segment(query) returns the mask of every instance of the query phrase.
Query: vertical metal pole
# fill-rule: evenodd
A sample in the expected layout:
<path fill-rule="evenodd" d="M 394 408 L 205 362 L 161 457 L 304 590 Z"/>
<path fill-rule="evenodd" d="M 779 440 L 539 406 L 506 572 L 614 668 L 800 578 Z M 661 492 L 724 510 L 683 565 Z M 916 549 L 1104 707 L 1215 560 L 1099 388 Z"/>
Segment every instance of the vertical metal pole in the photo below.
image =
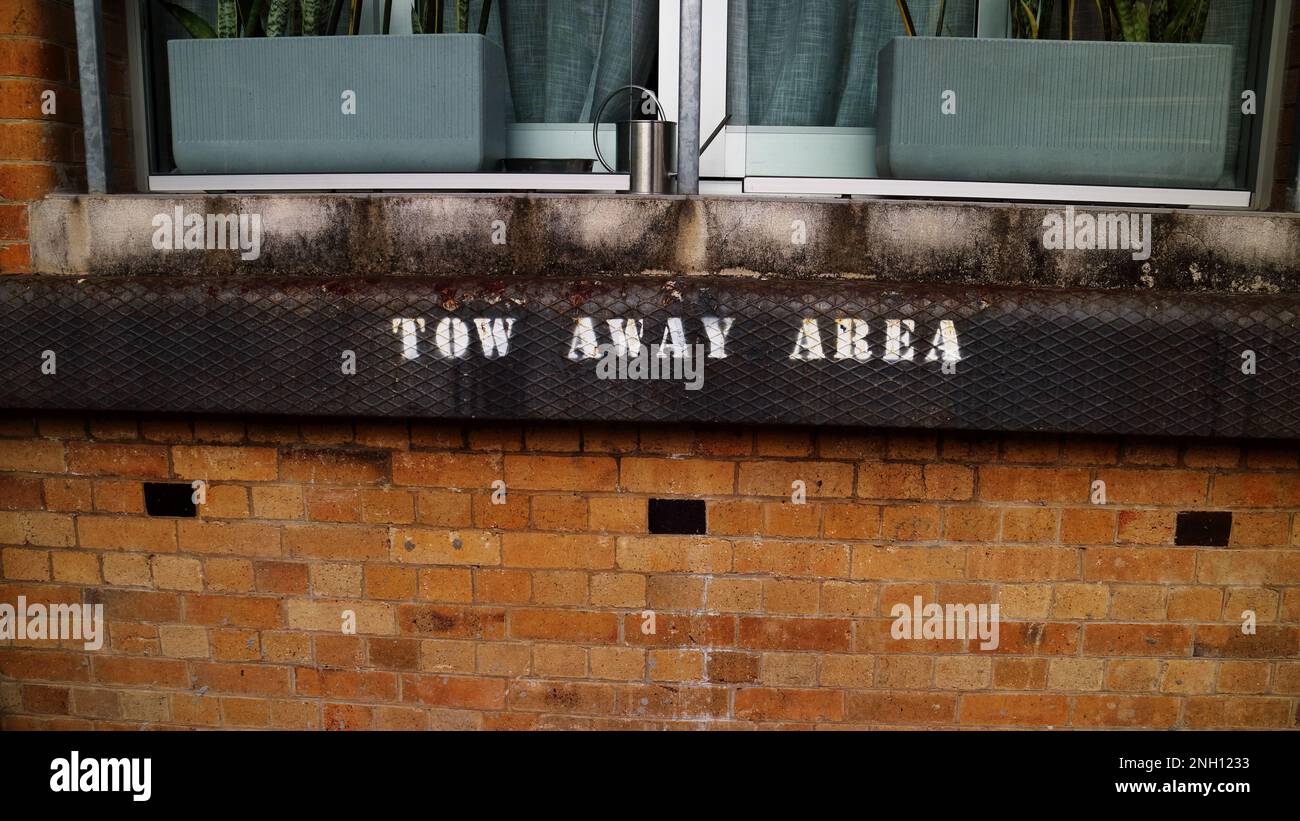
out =
<path fill-rule="evenodd" d="M 106 193 L 108 189 L 109 145 L 106 80 L 102 19 L 102 0 L 75 0 L 75 21 L 83 119 L 83 131 L 85 147 L 85 161 L 88 189 L 92 193 Z"/>
<path fill-rule="evenodd" d="M 700 126 L 702 0 L 681 0 L 680 7 L 679 86 L 678 169 L 678 193 L 694 195 L 699 194 L 699 164 Z"/>

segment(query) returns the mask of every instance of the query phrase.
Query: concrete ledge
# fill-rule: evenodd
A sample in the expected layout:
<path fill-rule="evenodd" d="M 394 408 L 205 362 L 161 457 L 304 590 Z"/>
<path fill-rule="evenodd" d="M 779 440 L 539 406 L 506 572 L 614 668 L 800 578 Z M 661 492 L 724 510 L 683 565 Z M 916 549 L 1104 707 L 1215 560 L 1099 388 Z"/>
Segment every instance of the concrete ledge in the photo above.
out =
<path fill-rule="evenodd" d="M 871 200 L 645 197 L 610 195 L 381 195 L 289 194 L 250 196 L 54 196 L 31 206 L 31 244 L 35 270 L 42 274 L 216 276 L 709 276 L 794 279 L 859 279 L 903 282 L 1237 293 L 1290 293 L 1300 291 L 1300 215 L 1134 209 L 1123 214 L 1151 215 L 1150 259 L 1135 260 L 1130 250 L 1045 250 L 1044 219 L 1066 205 L 1011 205 Z M 159 222 L 173 220 L 177 208 L 184 215 L 258 215 L 261 230 L 256 258 L 245 259 L 235 250 L 158 250 L 153 245 Z M 1078 213 L 1120 213 L 1117 208 L 1103 207 Z"/>

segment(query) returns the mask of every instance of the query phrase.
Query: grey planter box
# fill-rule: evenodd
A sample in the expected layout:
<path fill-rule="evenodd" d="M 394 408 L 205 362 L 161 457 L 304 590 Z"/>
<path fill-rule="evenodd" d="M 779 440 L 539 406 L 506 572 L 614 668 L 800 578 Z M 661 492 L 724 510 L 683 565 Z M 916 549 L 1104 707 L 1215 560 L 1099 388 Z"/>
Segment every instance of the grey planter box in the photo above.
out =
<path fill-rule="evenodd" d="M 493 169 L 505 153 L 505 125 L 509 98 L 504 53 L 499 46 L 476 34 L 376 35 L 169 41 L 168 46 L 173 152 L 180 173 L 468 172 Z M 343 114 L 343 92 L 355 92 L 356 114 Z"/>
<path fill-rule="evenodd" d="M 879 54 L 879 93 L 877 113 L 877 164 L 882 176 L 915 179 L 1212 188 L 1224 174 L 1229 116 L 1235 102 L 1231 87 L 1232 46 L 1223 45 L 903 37 L 892 40 Z M 955 91 L 956 114 L 944 114 L 940 107 L 945 90 Z"/>

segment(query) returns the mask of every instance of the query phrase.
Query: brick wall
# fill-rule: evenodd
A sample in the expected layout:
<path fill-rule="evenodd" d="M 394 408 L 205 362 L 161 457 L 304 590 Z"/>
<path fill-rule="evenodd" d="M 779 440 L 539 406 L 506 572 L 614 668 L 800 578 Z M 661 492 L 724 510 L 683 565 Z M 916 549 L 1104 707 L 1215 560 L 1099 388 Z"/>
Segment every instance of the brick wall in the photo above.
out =
<path fill-rule="evenodd" d="M 0 424 L 0 601 L 102 602 L 111 636 L 99 653 L 29 641 L 0 649 L 3 728 L 169 726 L 336 728 L 769 726 L 1296 727 L 1300 721 L 1300 473 L 1297 446 L 984 435 L 590 425 L 532 426 L 248 419 L 9 415 Z M 1003 621 L 999 648 L 982 652 L 971 641 L 891 639 L 892 606 L 919 595 L 929 603 L 998 603 Z M 707 536 L 647 535 L 647 499 L 680 496 L 708 499 Z M 210 482 L 198 519 L 152 518 L 143 512 L 143 481 Z M 1234 511 L 1230 544 L 1216 549 L 1173 546 L 1176 513 L 1205 508 Z M 1257 612 L 1258 633 L 1242 634 L 1241 611 Z M 1106 482 L 1106 505 L 1089 503 L 1094 480 Z M 807 504 L 791 504 L 792 481 L 806 482 Z M 506 482 L 506 504 L 492 505 L 493 481 Z M 355 636 L 341 629 L 345 609 L 357 616 Z"/>
<path fill-rule="evenodd" d="M 27 205 L 53 191 L 85 191 L 84 150 L 74 19 L 71 0 L 3 0 L 0 4 L 0 274 L 30 271 L 30 260 L 27 242 Z M 133 190 L 130 109 L 127 93 L 124 0 L 105 2 L 105 28 L 113 191 Z M 45 91 L 54 91 L 54 113 L 43 113 L 42 96 Z"/>

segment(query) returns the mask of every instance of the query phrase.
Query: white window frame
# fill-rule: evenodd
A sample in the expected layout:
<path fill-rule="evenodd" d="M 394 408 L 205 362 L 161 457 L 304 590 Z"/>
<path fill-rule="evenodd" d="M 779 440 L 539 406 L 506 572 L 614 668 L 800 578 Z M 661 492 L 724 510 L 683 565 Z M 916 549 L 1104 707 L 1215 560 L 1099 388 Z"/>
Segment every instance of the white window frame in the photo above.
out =
<path fill-rule="evenodd" d="M 744 126 L 724 125 L 700 157 L 701 193 L 734 193 L 797 196 L 917 197 L 1009 201 L 1068 201 L 1119 204 L 1237 209 L 1267 206 L 1275 146 L 1270 145 L 1280 114 L 1280 95 L 1291 4 L 1279 1 L 1275 7 L 1267 76 L 1269 89 L 1261 115 L 1263 140 L 1253 190 L 1167 188 L 912 180 L 843 176 L 760 176 L 749 173 L 754 150 L 749 141 L 755 137 Z M 726 118 L 728 0 L 704 0 L 702 24 L 700 146 L 704 146 L 716 127 Z M 680 27 L 680 0 L 660 0 L 660 53 L 659 86 L 669 120 L 678 120 L 677 58 Z M 858 143 L 861 156 L 867 156 L 875 137 L 872 129 L 805 129 L 783 135 L 780 129 L 763 129 L 763 152 L 782 151 L 780 141 L 816 139 Z M 1010 23 L 1006 0 L 985 0 L 977 5 L 977 36 L 1007 36 Z M 844 155 L 843 150 L 805 150 L 810 154 Z"/>

